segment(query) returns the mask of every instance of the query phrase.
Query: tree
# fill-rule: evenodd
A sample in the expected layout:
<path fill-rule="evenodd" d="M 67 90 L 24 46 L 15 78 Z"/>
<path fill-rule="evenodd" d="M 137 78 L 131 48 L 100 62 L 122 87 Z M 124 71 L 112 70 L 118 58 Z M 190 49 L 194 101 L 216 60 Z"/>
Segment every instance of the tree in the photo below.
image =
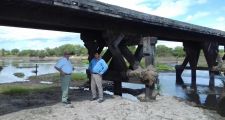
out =
<path fill-rule="evenodd" d="M 156 48 L 156 54 L 158 57 L 167 56 L 171 56 L 172 54 L 172 48 L 167 47 L 164 45 L 158 45 Z"/>
<path fill-rule="evenodd" d="M 19 52 L 18 56 L 30 56 L 31 51 L 29 50 L 23 50 Z"/>
<path fill-rule="evenodd" d="M 2 49 L 1 51 L 1 55 L 4 56 L 5 56 L 5 49 Z"/>
<path fill-rule="evenodd" d="M 45 50 L 48 56 L 56 56 L 56 50 L 54 49 L 46 48 Z"/>
<path fill-rule="evenodd" d="M 60 50 L 56 52 L 59 52 L 59 55 L 63 55 L 64 52 L 66 52 L 74 54 L 75 52 L 75 46 L 71 44 L 67 44 L 63 45 L 58 48 Z"/>
<path fill-rule="evenodd" d="M 45 56 L 47 55 L 45 50 L 40 50 L 38 53 L 38 57 L 41 58 L 47 57 Z"/>
<path fill-rule="evenodd" d="M 185 55 L 185 51 L 184 53 L 183 47 L 178 46 L 174 48 L 172 52 L 173 53 L 173 57 L 174 55 L 177 59 L 178 62 L 178 58 L 186 56 Z"/>
<path fill-rule="evenodd" d="M 19 49 L 12 49 L 11 52 L 12 55 L 17 55 L 19 53 Z"/>

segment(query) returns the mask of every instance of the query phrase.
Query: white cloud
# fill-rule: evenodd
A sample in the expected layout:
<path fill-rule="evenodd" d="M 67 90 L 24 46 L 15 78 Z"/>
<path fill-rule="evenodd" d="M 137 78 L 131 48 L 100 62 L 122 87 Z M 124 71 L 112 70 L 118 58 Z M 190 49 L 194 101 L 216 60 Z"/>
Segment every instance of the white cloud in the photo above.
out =
<path fill-rule="evenodd" d="M 76 33 L 64 32 L 56 31 L 42 30 L 32 29 L 22 28 L 10 27 L 0 26 L 0 48 L 8 49 L 9 50 L 14 48 L 23 49 L 34 49 L 38 50 L 43 49 L 48 47 L 51 48 L 57 47 L 64 44 L 82 44 L 82 42 L 80 39 L 80 34 Z"/>
<path fill-rule="evenodd" d="M 211 14 L 208 12 L 198 12 L 193 15 L 189 15 L 186 19 L 186 21 L 191 21 L 199 19 L 207 16 Z"/>
<path fill-rule="evenodd" d="M 196 1 L 190 0 L 97 0 L 99 1 L 111 4 L 116 5 L 127 8 L 142 12 L 159 16 L 165 17 L 169 17 L 169 18 L 178 16 L 186 14 L 188 12 L 188 8 L 194 5 L 199 4 L 203 4 L 207 2 L 207 0 L 194 0 Z M 153 6 L 156 5 L 158 6 Z"/>
<path fill-rule="evenodd" d="M 0 26 L 0 31 L 3 31 L 1 32 L 0 33 L 0 41 L 9 40 L 24 40 L 41 39 L 52 39 L 52 40 L 61 38 L 67 36 L 78 36 L 80 35 L 76 33 L 62 32 L 56 31 L 44 30 L 32 29 L 22 28 L 10 27 Z"/>

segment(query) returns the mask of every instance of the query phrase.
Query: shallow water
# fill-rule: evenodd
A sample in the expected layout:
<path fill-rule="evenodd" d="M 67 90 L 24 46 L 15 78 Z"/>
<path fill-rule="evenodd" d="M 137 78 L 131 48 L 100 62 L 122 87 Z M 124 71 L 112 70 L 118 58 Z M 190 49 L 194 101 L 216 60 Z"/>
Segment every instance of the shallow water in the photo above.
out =
<path fill-rule="evenodd" d="M 182 77 L 185 83 L 185 89 L 184 87 L 180 85 L 176 85 L 176 74 L 175 72 L 171 72 L 159 73 L 160 87 L 160 94 L 163 95 L 170 96 L 174 96 L 188 100 L 194 102 L 199 105 L 205 105 L 213 109 L 215 109 L 220 92 L 222 83 L 220 79 L 223 79 L 223 77 L 219 76 L 215 76 L 216 79 L 215 80 L 216 89 L 213 91 L 209 90 L 208 86 L 209 80 L 209 76 L 207 71 L 197 71 L 197 92 L 190 92 L 191 76 L 191 71 L 187 70 L 186 72 L 185 70 Z M 145 85 L 141 84 L 124 83 L 122 84 L 123 88 L 127 88 L 140 89 L 145 88 Z M 123 95 L 124 97 L 133 100 L 135 100 L 134 96 L 128 96 L 124 94 Z"/>
<path fill-rule="evenodd" d="M 191 88 L 189 87 L 191 83 L 191 71 L 186 69 L 182 75 L 182 77 L 186 86 L 187 86 L 185 90 L 181 85 L 176 85 L 176 73 L 174 72 L 169 72 L 159 73 L 160 87 L 160 92 L 162 95 L 175 96 L 193 101 L 197 103 L 198 104 L 206 104 L 211 106 L 215 106 L 217 101 L 216 101 L 218 97 L 218 94 L 209 94 L 210 91 L 209 90 L 207 86 L 209 82 L 209 75 L 207 71 L 197 71 L 197 79 L 198 91 L 194 94 L 187 91 L 187 90 Z M 3 83 L 8 83 L 22 81 L 20 82 L 26 81 L 26 79 L 30 76 L 32 76 L 36 74 L 32 72 L 33 70 L 34 72 L 35 68 L 17 68 L 23 66 L 29 67 L 30 66 L 34 66 L 38 63 L 38 71 L 37 75 L 39 75 L 58 72 L 54 69 L 55 62 L 57 61 L 31 61 L 33 62 L 28 61 L 24 61 L 22 60 L 18 61 L 8 60 L 4 60 L 6 61 L 2 61 L 3 66 L 5 66 L 0 72 L 0 84 Z M 124 83 L 122 84 L 123 88 L 140 89 L 145 88 L 145 85 L 141 84 Z M 82 65 L 74 63 L 72 64 L 76 67 L 74 72 L 85 72 L 87 67 L 87 65 Z M 129 94 L 125 93 L 123 93 L 123 97 L 137 102 L 137 98 Z M 224 79 L 224 78 L 220 76 L 216 76 L 215 83 L 215 84 L 218 88 L 222 84 L 220 79 Z M 13 74 L 17 72 L 21 72 L 25 74 L 25 78 L 19 78 L 13 75 Z M 107 91 L 105 91 L 106 93 L 111 94 L 113 94 Z M 213 92 L 219 93 L 219 90 L 215 91 Z"/>
<path fill-rule="evenodd" d="M 26 79 L 30 76 L 36 75 L 36 73 L 31 72 L 36 70 L 36 68 L 34 67 L 36 64 L 38 65 L 37 72 L 38 70 L 37 75 L 41 75 L 51 73 L 55 73 L 57 72 L 54 67 L 56 61 L 37 61 L 33 62 L 27 61 L 22 61 L 4 60 L 3 63 L 3 68 L 0 72 L 0 83 L 6 83 L 17 82 L 21 82 L 26 81 Z M 75 70 L 72 72 L 85 72 L 87 67 L 84 65 L 78 65 L 75 63 L 73 63 Z M 14 73 L 18 73 L 16 72 L 20 72 L 25 74 L 24 78 L 19 78 L 13 75 Z M 24 66 L 28 68 L 23 68 Z M 29 68 L 30 67 L 32 68 Z"/>

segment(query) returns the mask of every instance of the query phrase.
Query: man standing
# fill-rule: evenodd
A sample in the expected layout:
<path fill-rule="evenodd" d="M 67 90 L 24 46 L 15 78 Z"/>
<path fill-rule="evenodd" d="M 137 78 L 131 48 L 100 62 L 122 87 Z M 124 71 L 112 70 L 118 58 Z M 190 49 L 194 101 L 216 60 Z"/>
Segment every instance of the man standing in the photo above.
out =
<path fill-rule="evenodd" d="M 71 80 L 71 76 L 73 69 L 73 67 L 69 59 L 70 55 L 69 53 L 65 52 L 64 51 L 64 56 L 56 62 L 55 69 L 59 71 L 60 73 L 61 86 L 62 94 L 62 103 L 67 104 L 71 104 L 70 100 L 68 98 L 69 85 Z"/>
<path fill-rule="evenodd" d="M 96 87 L 97 86 L 99 97 L 98 102 L 100 103 L 104 101 L 103 96 L 102 78 L 102 76 L 106 71 L 108 68 L 108 66 L 104 60 L 100 57 L 99 53 L 95 53 L 94 57 L 91 61 L 89 65 L 89 66 L 88 70 L 89 68 L 91 75 L 91 85 L 92 97 L 92 101 L 95 100 L 97 100 L 97 96 Z"/>

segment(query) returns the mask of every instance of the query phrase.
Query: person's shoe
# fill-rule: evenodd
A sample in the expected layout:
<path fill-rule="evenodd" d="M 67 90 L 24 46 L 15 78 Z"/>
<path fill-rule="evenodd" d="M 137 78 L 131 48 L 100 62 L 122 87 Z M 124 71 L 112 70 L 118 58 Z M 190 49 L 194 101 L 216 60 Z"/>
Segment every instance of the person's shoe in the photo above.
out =
<path fill-rule="evenodd" d="M 92 98 L 91 101 L 93 101 L 97 100 L 96 96 L 95 98 Z"/>
<path fill-rule="evenodd" d="M 102 103 L 104 100 L 105 99 L 100 99 L 99 98 L 98 103 Z"/>

